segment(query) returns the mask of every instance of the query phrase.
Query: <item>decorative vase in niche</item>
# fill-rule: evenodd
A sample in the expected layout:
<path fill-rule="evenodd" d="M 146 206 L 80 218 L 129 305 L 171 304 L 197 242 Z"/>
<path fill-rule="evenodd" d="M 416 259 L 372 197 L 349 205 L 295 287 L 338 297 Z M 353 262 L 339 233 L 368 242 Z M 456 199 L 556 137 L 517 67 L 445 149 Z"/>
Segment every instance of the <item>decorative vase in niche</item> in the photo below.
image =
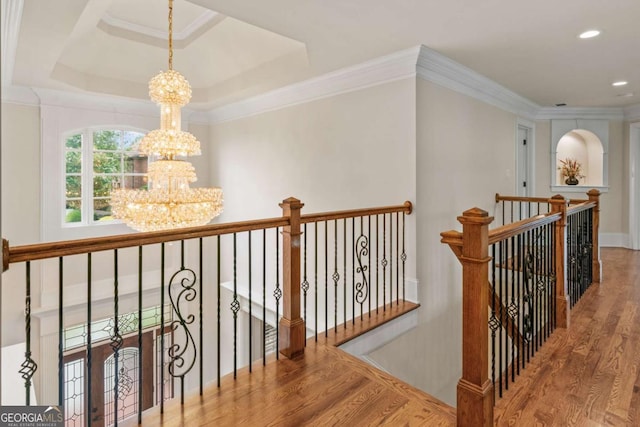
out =
<path fill-rule="evenodd" d="M 566 184 L 569 185 L 576 185 L 580 182 L 579 181 L 576 177 L 576 176 L 571 175 L 573 176 L 569 176 L 565 181 Z"/>

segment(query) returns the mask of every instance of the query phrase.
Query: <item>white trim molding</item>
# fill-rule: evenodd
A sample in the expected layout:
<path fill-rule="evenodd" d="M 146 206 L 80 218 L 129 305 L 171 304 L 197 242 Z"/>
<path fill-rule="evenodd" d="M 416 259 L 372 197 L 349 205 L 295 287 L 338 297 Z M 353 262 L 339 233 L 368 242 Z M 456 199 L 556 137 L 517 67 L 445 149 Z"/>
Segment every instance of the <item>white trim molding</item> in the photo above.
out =
<path fill-rule="evenodd" d="M 569 107 L 541 107 L 537 112 L 535 118 L 537 120 L 564 119 L 589 119 L 612 120 L 623 120 L 625 116 L 623 108 L 613 107 L 603 107 L 599 108 L 587 107 L 577 107 L 573 108 Z"/>
<path fill-rule="evenodd" d="M 287 86 L 244 100 L 213 109 L 207 113 L 209 123 L 214 124 L 230 121 L 312 101 L 333 96 L 415 76 L 415 65 L 419 51 L 417 47 L 404 50 L 356 65 L 325 74 L 321 76 Z M 201 121 L 200 117 L 194 117 L 193 120 Z"/>
<path fill-rule="evenodd" d="M 434 50 L 422 45 L 417 65 L 417 76 L 425 80 L 430 81 L 458 92 L 516 114 L 521 117 L 533 120 L 540 106 L 524 97 L 512 91 L 471 69 L 458 63 Z"/>
<path fill-rule="evenodd" d="M 3 87 L 10 85 L 12 81 L 17 47 L 23 11 L 24 0 L 2 0 L 1 5 L 2 26 L 1 37 L 1 55 L 2 79 L 1 83 Z"/>
<path fill-rule="evenodd" d="M 600 233 L 600 247 L 613 247 L 628 248 L 630 247 L 629 242 L 629 235 L 625 233 Z"/>

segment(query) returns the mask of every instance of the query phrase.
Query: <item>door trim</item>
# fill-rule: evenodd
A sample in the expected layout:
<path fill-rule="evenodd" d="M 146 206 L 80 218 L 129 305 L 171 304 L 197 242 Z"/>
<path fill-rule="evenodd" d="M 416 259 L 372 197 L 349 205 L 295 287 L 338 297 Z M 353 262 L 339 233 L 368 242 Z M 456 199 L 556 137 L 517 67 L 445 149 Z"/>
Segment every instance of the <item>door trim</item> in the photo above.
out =
<path fill-rule="evenodd" d="M 519 128 L 525 128 L 528 130 L 527 153 L 527 175 L 526 179 L 528 191 L 527 192 L 530 197 L 536 196 L 535 189 L 535 124 L 533 121 L 518 117 L 515 128 L 515 194 L 518 194 L 519 186 L 518 180 L 520 176 L 519 165 Z"/>

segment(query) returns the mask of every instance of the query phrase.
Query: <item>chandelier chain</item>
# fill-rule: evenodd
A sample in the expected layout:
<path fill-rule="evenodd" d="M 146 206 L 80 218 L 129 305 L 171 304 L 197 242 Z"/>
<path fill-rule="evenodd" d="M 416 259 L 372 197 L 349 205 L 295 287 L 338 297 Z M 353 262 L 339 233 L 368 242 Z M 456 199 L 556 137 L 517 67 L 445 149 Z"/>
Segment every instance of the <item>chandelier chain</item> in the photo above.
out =
<path fill-rule="evenodd" d="M 173 69 L 172 64 L 173 66 L 173 41 L 172 37 L 173 23 L 173 0 L 169 0 L 168 28 L 168 48 L 169 52 L 168 61 L 168 69 L 171 70 Z"/>

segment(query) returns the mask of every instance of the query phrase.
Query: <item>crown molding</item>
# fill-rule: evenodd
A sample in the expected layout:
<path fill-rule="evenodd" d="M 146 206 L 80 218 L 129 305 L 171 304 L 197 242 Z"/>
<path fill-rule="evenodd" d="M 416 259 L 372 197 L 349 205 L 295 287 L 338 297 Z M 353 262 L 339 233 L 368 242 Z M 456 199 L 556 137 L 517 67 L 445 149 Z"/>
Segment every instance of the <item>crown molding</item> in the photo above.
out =
<path fill-rule="evenodd" d="M 415 66 L 419 50 L 417 46 L 356 65 L 348 67 L 278 89 L 244 100 L 210 110 L 206 115 L 209 123 L 215 124 L 255 115 L 315 100 L 333 96 L 415 76 Z M 194 120 L 201 121 L 204 116 L 196 114 Z"/>
<path fill-rule="evenodd" d="M 9 86 L 12 82 L 15 59 L 18 40 L 24 4 L 24 0 L 2 0 L 1 5 L 2 24 L 1 39 L 1 50 L 2 78 L 1 82 L 2 86 Z"/>
<path fill-rule="evenodd" d="M 136 99 L 103 94 L 98 94 L 79 92 L 72 92 L 50 89 L 34 88 L 33 90 L 39 98 L 40 106 L 54 106 L 120 113 L 134 115 L 155 117 L 159 115 L 158 107 L 151 101 Z"/>
<path fill-rule="evenodd" d="M 168 37 L 167 31 L 157 29 L 118 18 L 106 13 L 101 20 L 104 24 L 112 29 L 121 29 L 130 32 L 141 34 L 150 37 L 167 41 Z M 211 10 L 206 10 L 179 32 L 174 32 L 173 37 L 174 41 L 181 41 L 187 39 L 202 27 L 214 19 L 219 13 Z"/>
<path fill-rule="evenodd" d="M 638 104 L 634 105 L 628 106 L 624 108 L 624 120 L 631 122 L 634 121 L 640 121 L 640 104 Z"/>
<path fill-rule="evenodd" d="M 40 99 L 33 89 L 28 87 L 11 85 L 9 86 L 3 86 L 1 93 L 1 101 L 4 103 L 32 106 L 40 106 Z"/>
<path fill-rule="evenodd" d="M 536 120 L 559 119 L 592 119 L 615 120 L 623 120 L 625 116 L 623 108 L 615 107 L 603 107 L 599 108 L 585 107 L 541 107 L 538 111 L 535 117 Z"/>
<path fill-rule="evenodd" d="M 540 106 L 533 102 L 469 68 L 460 64 L 428 47 L 421 45 L 417 65 L 417 77 L 434 83 L 516 114 L 521 117 L 533 120 Z"/>

